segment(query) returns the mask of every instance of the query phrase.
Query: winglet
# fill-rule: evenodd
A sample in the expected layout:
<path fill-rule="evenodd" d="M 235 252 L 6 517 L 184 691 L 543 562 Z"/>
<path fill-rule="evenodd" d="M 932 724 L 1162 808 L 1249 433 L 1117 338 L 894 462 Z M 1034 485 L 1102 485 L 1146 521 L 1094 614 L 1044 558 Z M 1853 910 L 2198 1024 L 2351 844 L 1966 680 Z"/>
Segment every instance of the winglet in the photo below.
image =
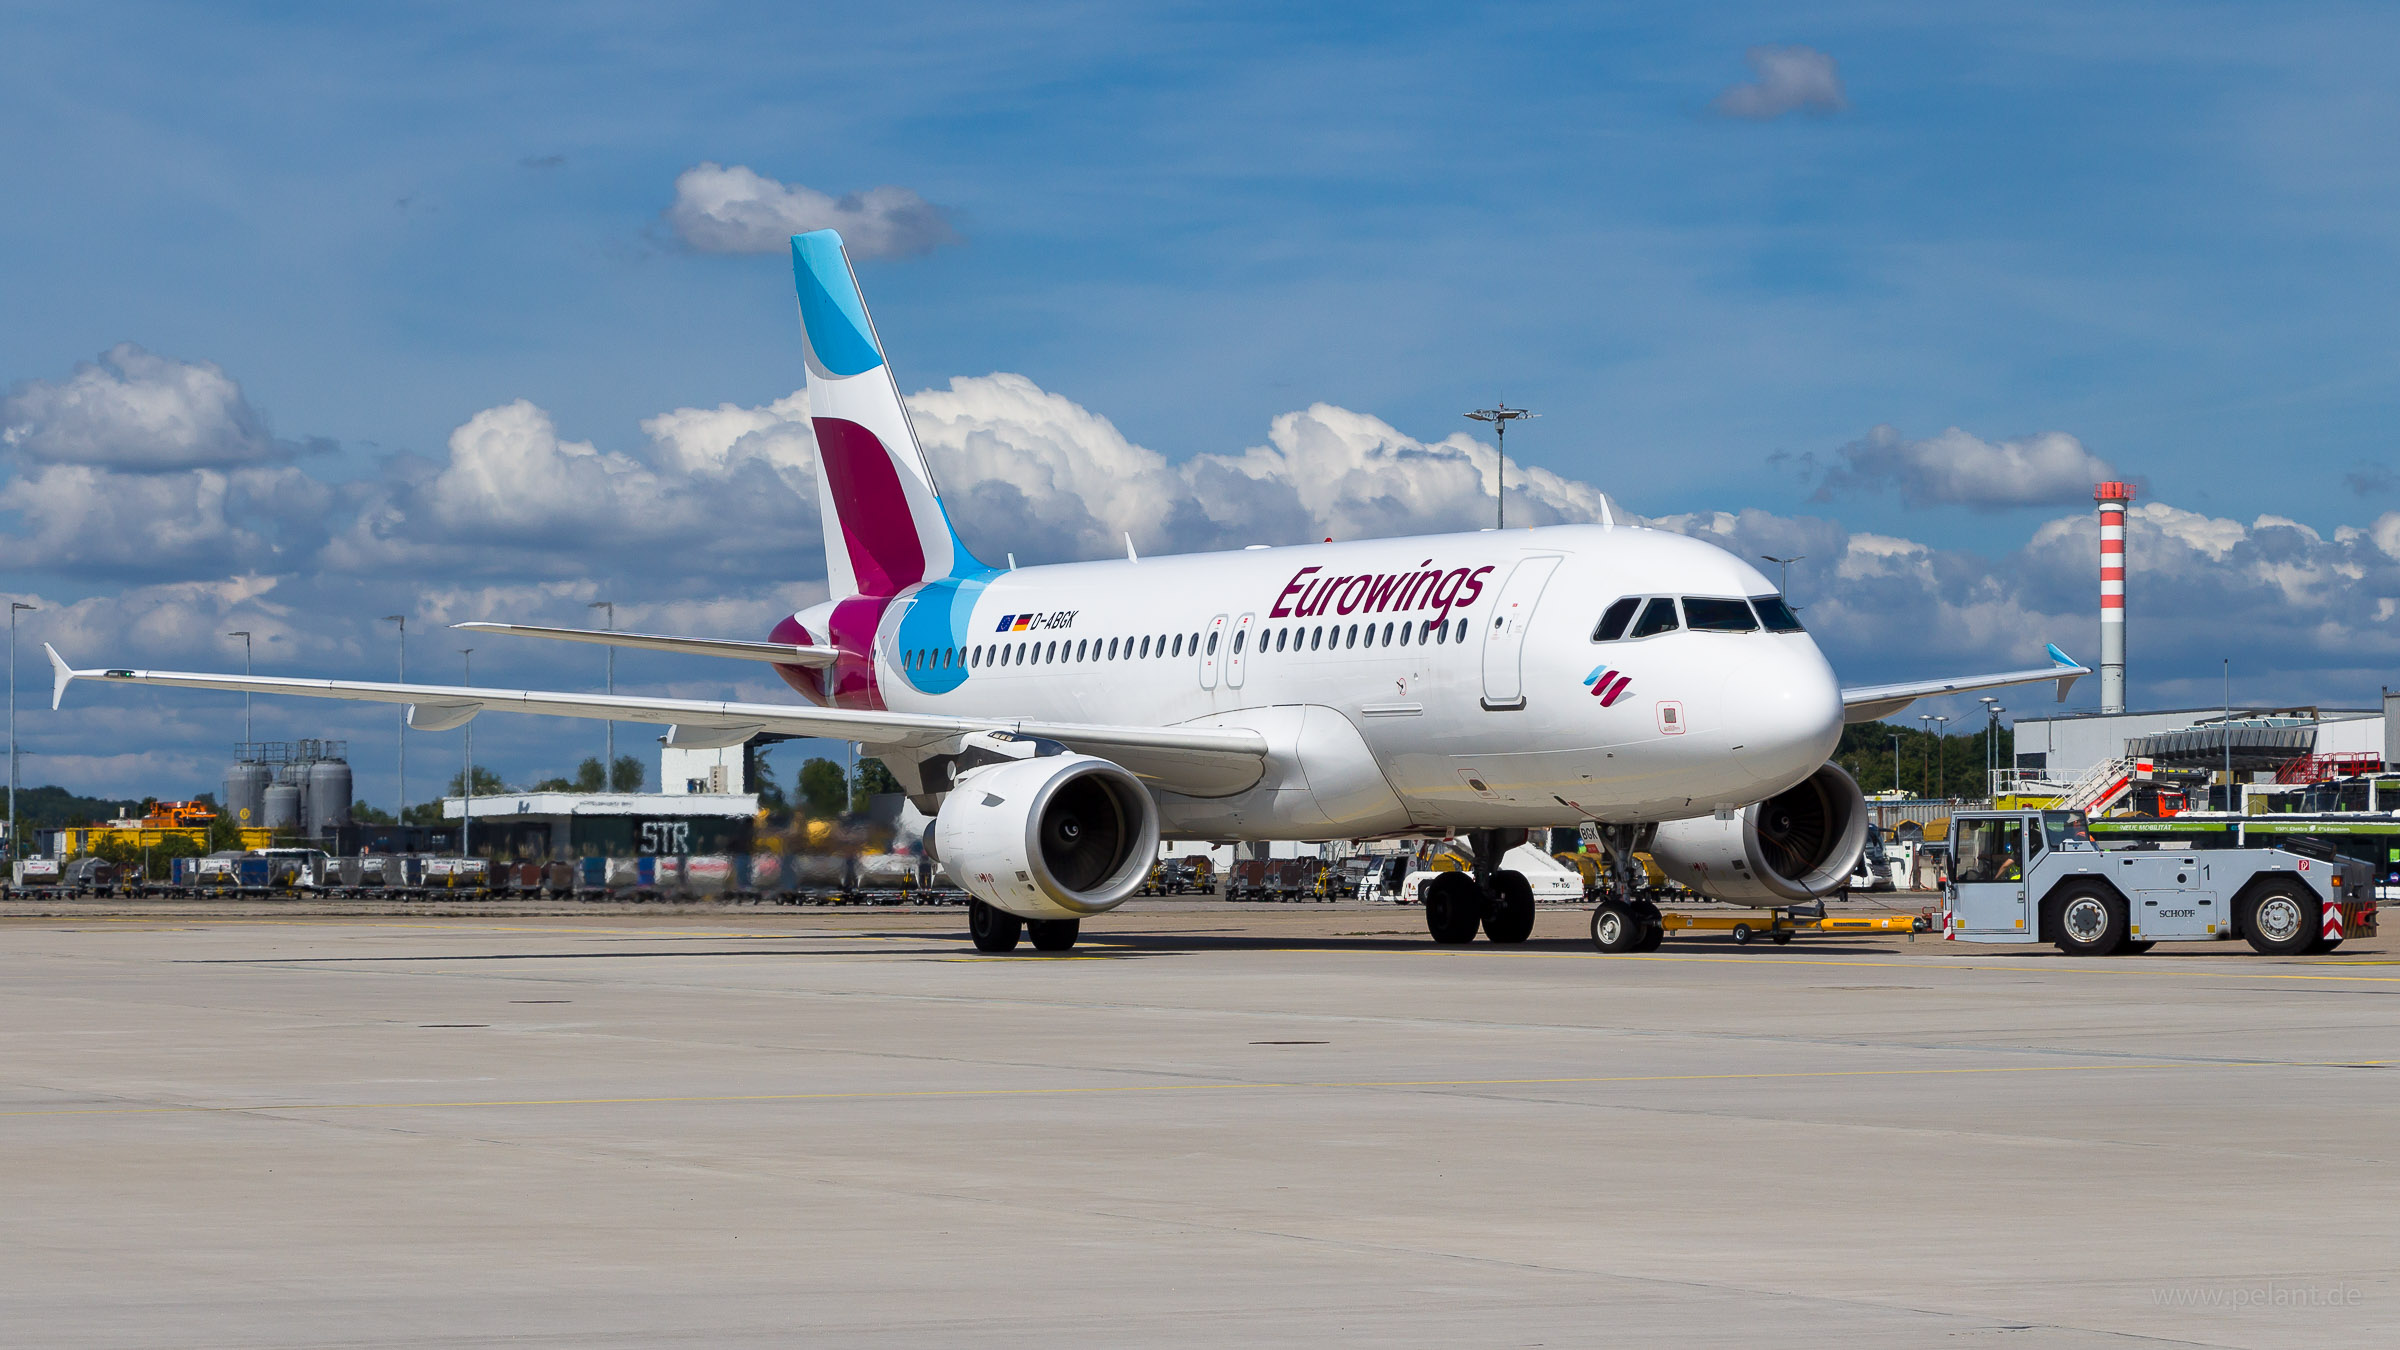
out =
<path fill-rule="evenodd" d="M 44 648 L 54 671 L 53 709 L 57 710 L 61 705 L 64 693 L 69 683 L 77 677 L 77 673 L 52 645 L 46 642 Z"/>
<path fill-rule="evenodd" d="M 2089 670 L 2066 655 L 2055 643 L 2046 645 L 2047 653 L 2056 665 L 2066 672 L 2057 680 L 2055 701 L 2063 703 L 2077 679 Z"/>

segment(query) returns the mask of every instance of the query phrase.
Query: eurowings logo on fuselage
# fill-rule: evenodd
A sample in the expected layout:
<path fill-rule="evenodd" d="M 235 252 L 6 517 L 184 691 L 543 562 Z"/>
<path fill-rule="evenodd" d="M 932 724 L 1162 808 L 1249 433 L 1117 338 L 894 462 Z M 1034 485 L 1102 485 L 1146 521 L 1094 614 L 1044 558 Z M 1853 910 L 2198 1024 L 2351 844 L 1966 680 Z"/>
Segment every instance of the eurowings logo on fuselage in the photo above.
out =
<path fill-rule="evenodd" d="M 1592 695 L 1600 699 L 1602 708 L 1612 706 L 1629 689 L 1630 675 L 1605 667 L 1596 667 L 1581 683 L 1589 687 Z"/>

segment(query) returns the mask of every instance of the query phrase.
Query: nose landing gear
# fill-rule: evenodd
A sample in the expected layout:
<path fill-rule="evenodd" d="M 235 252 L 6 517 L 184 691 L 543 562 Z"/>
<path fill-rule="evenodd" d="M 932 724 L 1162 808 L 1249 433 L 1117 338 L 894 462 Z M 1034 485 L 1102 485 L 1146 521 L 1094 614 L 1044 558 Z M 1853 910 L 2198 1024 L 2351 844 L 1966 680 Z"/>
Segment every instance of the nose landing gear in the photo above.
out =
<path fill-rule="evenodd" d="M 1665 931 L 1658 906 L 1640 895 L 1642 877 L 1633 855 L 1641 844 L 1641 825 L 1606 825 L 1600 827 L 1609 870 L 1608 895 L 1594 909 L 1590 926 L 1594 948 L 1605 954 L 1655 952 L 1664 943 Z"/>

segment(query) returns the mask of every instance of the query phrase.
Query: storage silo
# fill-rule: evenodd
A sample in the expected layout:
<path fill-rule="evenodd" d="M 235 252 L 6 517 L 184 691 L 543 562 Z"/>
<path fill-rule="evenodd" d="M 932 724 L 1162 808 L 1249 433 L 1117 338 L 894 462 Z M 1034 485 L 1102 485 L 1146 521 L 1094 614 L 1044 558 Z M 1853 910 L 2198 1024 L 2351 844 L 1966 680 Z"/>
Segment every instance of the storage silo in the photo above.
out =
<path fill-rule="evenodd" d="M 321 759 L 307 766 L 305 805 L 307 832 L 313 838 L 330 838 L 336 828 L 350 824 L 353 788 L 350 767 L 340 759 Z"/>
<path fill-rule="evenodd" d="M 297 834 L 302 824 L 301 788 L 296 782 L 278 781 L 267 786 L 263 795 L 263 827 L 280 834 Z"/>
<path fill-rule="evenodd" d="M 241 828 L 261 828 L 263 821 L 264 794 L 274 774 L 267 765 L 251 760 L 243 760 L 229 766 L 224 777 L 223 817 Z"/>

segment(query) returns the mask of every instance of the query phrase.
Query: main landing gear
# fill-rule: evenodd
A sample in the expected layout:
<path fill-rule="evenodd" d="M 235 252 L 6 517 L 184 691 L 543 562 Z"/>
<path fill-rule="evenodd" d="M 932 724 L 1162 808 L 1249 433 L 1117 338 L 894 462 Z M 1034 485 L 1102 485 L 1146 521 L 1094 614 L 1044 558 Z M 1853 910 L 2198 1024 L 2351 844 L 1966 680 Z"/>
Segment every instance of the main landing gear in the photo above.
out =
<path fill-rule="evenodd" d="M 1591 917 L 1591 937 L 1597 951 L 1606 954 L 1655 952 L 1663 944 L 1665 932 L 1658 907 L 1639 895 L 1641 877 L 1633 855 L 1641 845 L 1641 826 L 1629 825 L 1600 826 L 1604 850 L 1610 866 L 1609 895 L 1596 906 Z"/>
<path fill-rule="evenodd" d="M 1479 926 L 1493 943 L 1518 944 L 1530 938 L 1536 913 L 1531 885 L 1521 873 L 1499 868 L 1500 858 L 1527 838 L 1525 829 L 1487 829 L 1471 831 L 1467 839 L 1474 856 L 1473 872 L 1439 872 L 1424 887 L 1423 900 L 1428 933 L 1439 944 L 1471 943 Z"/>
<path fill-rule="evenodd" d="M 1046 951 L 1072 950 L 1079 937 L 1079 920 L 1026 920 L 977 899 L 969 902 L 968 912 L 970 936 L 978 952 L 996 954 L 1012 951 L 1018 946 L 1021 935 L 1029 935 L 1036 949 Z"/>

